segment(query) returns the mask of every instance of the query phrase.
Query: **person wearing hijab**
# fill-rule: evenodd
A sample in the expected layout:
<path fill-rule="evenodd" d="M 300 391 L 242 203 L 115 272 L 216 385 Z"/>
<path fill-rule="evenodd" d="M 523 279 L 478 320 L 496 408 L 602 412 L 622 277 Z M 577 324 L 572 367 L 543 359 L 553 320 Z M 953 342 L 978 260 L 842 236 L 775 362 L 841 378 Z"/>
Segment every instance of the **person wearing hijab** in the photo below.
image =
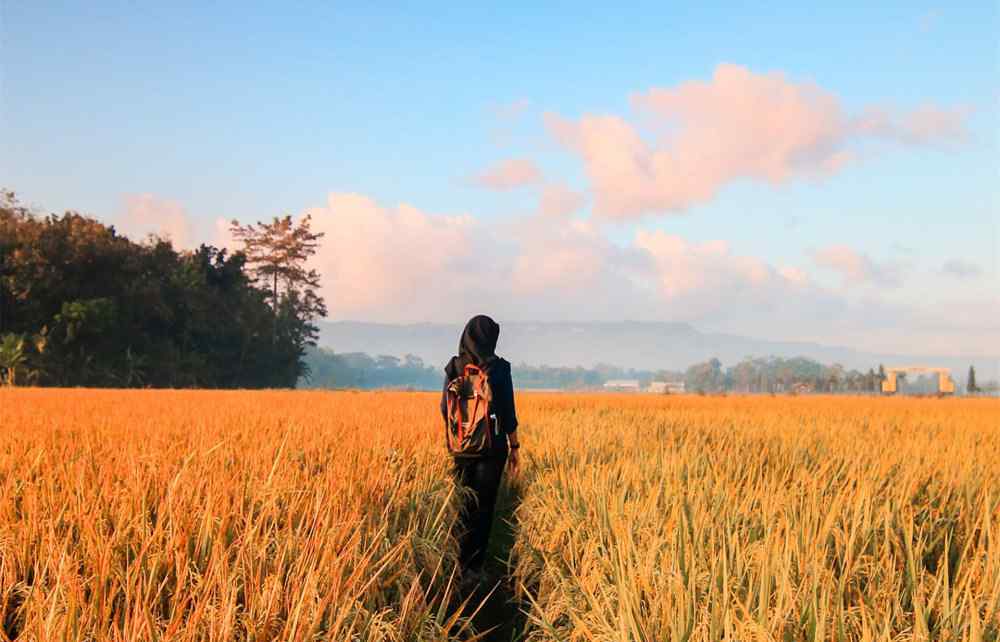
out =
<path fill-rule="evenodd" d="M 494 354 L 501 326 L 488 316 L 478 315 L 468 321 L 461 336 L 458 354 L 450 359 L 445 368 L 445 390 L 442 394 L 441 407 L 442 416 L 447 420 L 447 387 L 450 381 L 462 373 L 466 365 L 473 364 L 486 371 L 492 394 L 492 407 L 489 411 L 496 416 L 501 438 L 492 440 L 492 449 L 482 457 L 470 458 L 454 458 L 454 470 L 457 481 L 464 487 L 472 490 L 460 512 L 458 539 L 460 551 L 459 560 L 466 581 L 478 581 L 485 559 L 497 496 L 504 469 L 508 462 L 512 472 L 516 472 L 519 463 L 518 450 L 520 446 L 517 434 L 518 421 L 516 416 L 510 363 Z"/>

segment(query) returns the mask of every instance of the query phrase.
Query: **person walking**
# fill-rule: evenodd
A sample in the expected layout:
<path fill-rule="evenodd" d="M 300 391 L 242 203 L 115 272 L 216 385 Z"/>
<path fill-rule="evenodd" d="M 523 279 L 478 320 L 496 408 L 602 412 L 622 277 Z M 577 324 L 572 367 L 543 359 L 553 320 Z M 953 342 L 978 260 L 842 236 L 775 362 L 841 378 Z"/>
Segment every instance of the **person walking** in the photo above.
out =
<path fill-rule="evenodd" d="M 498 492 L 505 466 L 509 465 L 513 474 L 518 470 L 520 445 L 517 433 L 518 421 L 516 416 L 510 363 L 495 354 L 501 326 L 488 316 L 478 315 L 468 321 L 460 338 L 458 354 L 450 359 L 445 368 L 445 382 L 440 405 L 446 428 L 446 441 L 454 463 L 454 473 L 458 484 L 471 492 L 465 494 L 458 522 L 459 561 L 465 586 L 469 586 L 481 581 Z"/>

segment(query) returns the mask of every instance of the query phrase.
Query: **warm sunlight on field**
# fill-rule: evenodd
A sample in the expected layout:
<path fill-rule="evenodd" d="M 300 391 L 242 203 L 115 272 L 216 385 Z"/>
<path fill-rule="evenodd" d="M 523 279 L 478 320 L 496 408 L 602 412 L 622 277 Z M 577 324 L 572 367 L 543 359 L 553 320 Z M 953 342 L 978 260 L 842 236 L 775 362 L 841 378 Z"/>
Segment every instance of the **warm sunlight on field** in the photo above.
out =
<path fill-rule="evenodd" d="M 996 640 L 1000 607 L 1000 402 L 982 399 L 797 398 L 524 394 L 518 398 L 525 462 L 513 494 L 520 499 L 510 572 L 527 615 L 530 640 Z M 466 637 L 448 588 L 455 555 L 449 532 L 455 513 L 435 395 L 399 393 L 107 391 L 102 390 L 0 390 L 0 618 L 5 637 L 29 640 L 441 640 Z"/>
<path fill-rule="evenodd" d="M 538 639 L 592 640 L 796 640 L 981 639 L 996 639 L 1000 617 L 1000 407 L 995 401 L 843 398 L 660 398 L 552 397 L 532 402 L 528 425 L 538 444 L 520 510 L 520 535 L 515 551 L 518 579 L 533 590 Z"/>

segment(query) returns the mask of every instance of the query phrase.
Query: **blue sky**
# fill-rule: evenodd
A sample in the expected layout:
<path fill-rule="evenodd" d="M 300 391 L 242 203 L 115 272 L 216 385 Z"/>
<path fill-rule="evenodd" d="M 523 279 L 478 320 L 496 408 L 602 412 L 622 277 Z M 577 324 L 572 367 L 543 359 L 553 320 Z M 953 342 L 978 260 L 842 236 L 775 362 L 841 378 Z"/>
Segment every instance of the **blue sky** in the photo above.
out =
<path fill-rule="evenodd" d="M 295 8 L 229 3 L 137 7 L 130 3 L 6 2 L 0 8 L 0 139 L 4 140 L 0 182 L 46 210 L 78 209 L 137 233 L 162 229 L 182 242 L 221 241 L 217 219 L 252 220 L 309 209 L 329 236 L 360 228 L 375 230 L 347 247 L 331 237 L 328 261 L 331 317 L 394 321 L 449 320 L 493 304 L 505 318 L 655 318 L 689 320 L 704 328 L 922 352 L 1000 353 L 997 315 L 998 31 L 996 3 L 808 5 L 789 3 L 743 6 L 657 3 L 625 9 L 607 4 L 509 4 L 503 7 L 315 5 Z M 828 123 L 817 109 L 802 116 L 826 133 L 789 140 L 821 155 L 829 133 L 852 159 L 834 171 L 799 167 L 800 148 L 780 164 L 793 174 L 770 182 L 752 157 L 714 181 L 712 195 L 676 205 L 671 172 L 650 177 L 651 204 L 601 212 L 600 199 L 635 185 L 608 168 L 618 136 L 596 132 L 584 152 L 584 125 L 590 117 L 615 117 L 647 138 L 650 164 L 658 149 L 672 154 L 680 171 L 701 172 L 716 160 L 690 158 L 649 134 L 634 97 L 658 88 L 686 95 L 685 82 L 723 86 L 720 64 L 742 70 L 752 88 L 779 74 L 779 87 L 816 86 L 846 120 L 876 110 L 887 114 L 877 134 Z M 411 300 L 420 290 L 441 289 L 440 277 L 454 268 L 448 257 L 431 259 L 446 222 L 463 216 L 454 236 L 496 265 L 446 299 Z M 502 191 L 474 178 L 513 158 L 530 163 L 541 177 Z M 578 195 L 580 205 L 554 217 L 537 213 L 542 192 L 556 183 Z M 703 125 L 697 141 L 732 117 L 756 124 L 736 100 L 732 112 Z M 558 139 L 546 115 L 570 122 L 576 144 Z M 916 133 L 908 116 L 922 109 L 937 115 Z M 747 144 L 763 156 L 775 150 L 758 138 Z M 377 235 L 386 225 L 404 238 L 387 241 Z M 403 273 L 403 285 L 368 280 Z M 350 193 L 368 200 L 347 202 L 329 196 Z M 360 243 L 372 246 L 342 259 Z M 405 202 L 418 214 L 400 213 Z"/>

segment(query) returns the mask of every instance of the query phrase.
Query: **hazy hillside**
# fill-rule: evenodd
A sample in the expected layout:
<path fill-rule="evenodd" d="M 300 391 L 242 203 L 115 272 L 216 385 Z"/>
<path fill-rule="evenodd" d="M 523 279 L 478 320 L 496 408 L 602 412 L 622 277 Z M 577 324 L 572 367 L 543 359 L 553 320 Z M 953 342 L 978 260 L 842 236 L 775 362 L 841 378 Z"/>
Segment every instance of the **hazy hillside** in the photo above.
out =
<path fill-rule="evenodd" d="M 1000 357 L 993 355 L 974 359 L 944 355 L 903 355 L 866 353 L 849 348 L 814 343 L 769 341 L 740 336 L 701 332 L 686 323 L 616 322 L 545 323 L 507 322 L 502 325 L 500 352 L 512 362 L 540 365 L 591 367 L 603 363 L 629 368 L 658 369 L 681 369 L 714 356 L 729 366 L 748 356 L 803 356 L 825 363 L 840 363 L 848 368 L 866 369 L 881 363 L 888 365 L 929 365 L 951 368 L 956 379 L 963 381 L 970 363 L 976 366 L 981 381 L 998 377 Z M 415 354 L 431 364 L 443 364 L 456 349 L 462 325 L 424 323 L 401 325 L 344 321 L 320 323 L 320 344 L 339 352 L 363 352 L 394 355 Z"/>

